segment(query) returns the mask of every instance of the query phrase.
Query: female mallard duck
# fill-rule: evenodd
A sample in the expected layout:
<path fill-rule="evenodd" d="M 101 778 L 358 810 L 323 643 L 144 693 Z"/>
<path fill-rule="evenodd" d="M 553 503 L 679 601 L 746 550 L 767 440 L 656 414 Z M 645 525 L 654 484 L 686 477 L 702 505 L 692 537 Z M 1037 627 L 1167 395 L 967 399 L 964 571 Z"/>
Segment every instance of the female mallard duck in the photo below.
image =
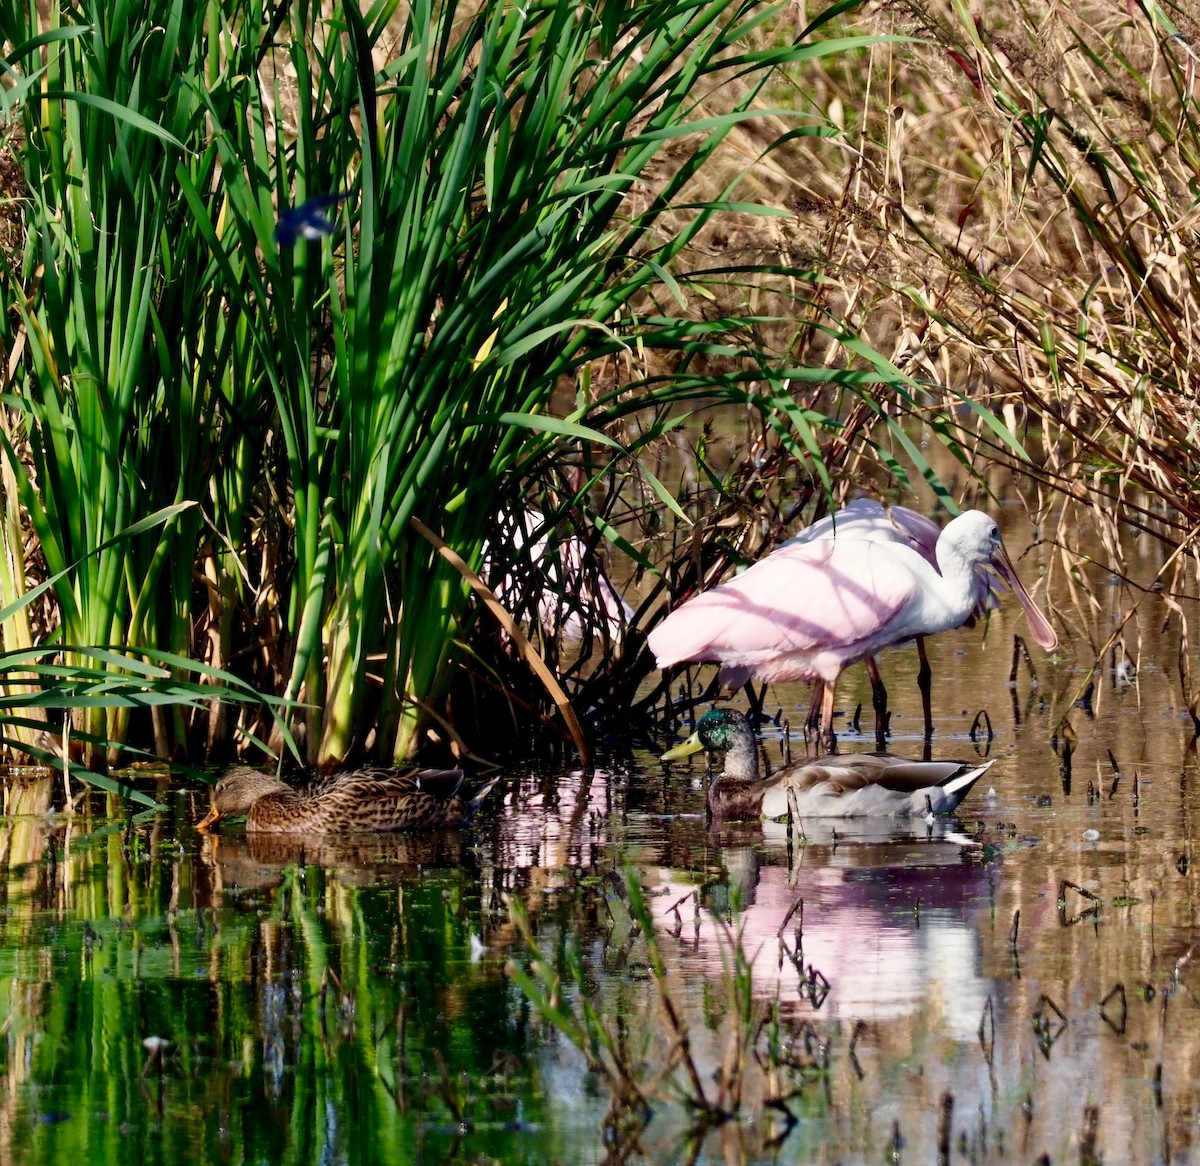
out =
<path fill-rule="evenodd" d="M 917 762 L 881 753 L 830 755 L 791 765 L 764 780 L 759 777 L 757 739 L 749 720 L 740 712 L 724 709 L 705 713 L 690 738 L 662 755 L 662 760 L 675 760 L 702 750 L 725 753 L 724 770 L 710 786 L 707 802 L 714 817 L 729 819 L 750 817 L 779 818 L 789 813 L 789 794 L 794 795 L 795 812 L 801 816 L 846 817 L 873 816 L 903 817 L 951 813 L 993 761 L 974 766 L 960 761 Z"/>
<path fill-rule="evenodd" d="M 490 782 L 468 802 L 460 794 L 464 776 L 461 770 L 367 769 L 333 775 L 297 791 L 277 778 L 248 767 L 235 766 L 225 773 L 213 789 L 211 810 L 196 827 L 203 831 L 224 818 L 245 814 L 247 832 L 298 835 L 339 834 L 372 831 L 397 831 L 459 826 L 466 822 L 495 782 Z"/>

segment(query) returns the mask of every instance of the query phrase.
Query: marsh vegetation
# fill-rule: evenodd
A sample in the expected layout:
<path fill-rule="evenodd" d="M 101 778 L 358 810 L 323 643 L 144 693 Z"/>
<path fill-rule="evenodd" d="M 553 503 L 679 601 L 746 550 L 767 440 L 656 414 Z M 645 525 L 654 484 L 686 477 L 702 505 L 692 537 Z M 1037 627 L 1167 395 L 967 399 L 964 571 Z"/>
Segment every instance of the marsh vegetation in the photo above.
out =
<path fill-rule="evenodd" d="M 754 3 L 266 5 L 250 0 L 57 5 L 0 0 L 0 379 L 0 691 L 6 747 L 71 770 L 48 784 L 7 786 L 0 927 L 0 1141 L 14 1160 L 143 1162 L 201 1148 L 202 1160 L 762 1160 L 1179 1161 L 1195 1152 L 1194 786 L 1197 487 L 1195 15 L 1180 5 L 834 4 L 816 11 Z M 1006 612 L 938 647 L 938 751 L 997 755 L 995 800 L 976 797 L 957 826 L 894 838 L 708 831 L 700 773 L 666 773 L 652 758 L 713 691 L 711 669 L 659 675 L 644 639 L 664 610 L 744 565 L 858 491 L 935 511 L 974 504 L 999 513 L 1062 642 L 1053 659 L 1030 661 Z M 196 838 L 198 765 L 238 757 L 330 768 L 356 760 L 509 761 L 495 804 L 469 835 L 292 847 Z M 892 745 L 919 747 L 905 655 L 896 653 Z M 808 698 L 803 689 L 762 694 L 773 750 Z M 313 240 L 278 234 L 280 218 L 318 198 L 330 222 Z M 593 601 L 604 568 L 631 604 L 611 622 Z M 870 698 L 848 676 L 839 731 Z"/>
<path fill-rule="evenodd" d="M 951 6 L 835 4 L 802 21 L 787 8 L 662 3 L 583 10 L 385 3 L 364 11 L 222 0 L 191 7 L 163 0 L 154 6 L 5 7 L 5 396 L 4 651 L 43 687 L 63 668 L 93 700 L 69 725 L 94 769 L 127 748 L 192 759 L 290 750 L 313 765 L 475 751 L 499 755 L 537 722 L 583 748 L 624 713 L 652 666 L 643 637 L 668 601 L 756 555 L 857 488 L 894 497 L 925 481 L 950 506 L 982 493 L 985 464 L 1013 469 L 1085 625 L 1094 603 L 1072 531 L 1085 521 L 1101 530 L 1108 568 L 1123 571 L 1119 523 L 1186 550 L 1195 527 L 1191 429 L 1195 127 L 1188 98 L 1194 53 L 1185 11 L 1087 9 L 1066 17 L 1002 4 L 976 23 Z M 545 587 L 581 608 L 579 576 L 553 567 L 565 539 L 582 539 L 587 573 L 609 560 L 638 587 L 630 626 L 587 645 L 581 661 L 536 617 Z M 275 237 L 277 220 L 312 197 L 335 195 L 325 238 Z M 11 684 L 11 742 L 37 743 L 48 698 Z M 1196 592 L 1187 554 L 1168 557 L 1153 584 L 1174 602 Z M 504 597 L 525 634 L 491 619 L 479 577 L 517 581 Z M 1090 664 L 1127 633 L 1091 625 L 1078 646 Z M 948 478 L 931 469 L 928 441 L 953 454 Z"/>

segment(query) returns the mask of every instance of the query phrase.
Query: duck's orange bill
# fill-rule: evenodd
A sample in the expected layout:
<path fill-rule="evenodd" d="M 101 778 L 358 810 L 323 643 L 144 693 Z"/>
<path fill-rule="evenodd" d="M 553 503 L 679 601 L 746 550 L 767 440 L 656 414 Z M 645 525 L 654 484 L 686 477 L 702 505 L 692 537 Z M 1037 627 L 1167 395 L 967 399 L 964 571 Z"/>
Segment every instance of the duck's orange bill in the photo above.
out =
<path fill-rule="evenodd" d="M 197 830 L 204 831 L 219 820 L 220 815 L 214 804 L 210 809 L 207 815 L 195 825 Z"/>

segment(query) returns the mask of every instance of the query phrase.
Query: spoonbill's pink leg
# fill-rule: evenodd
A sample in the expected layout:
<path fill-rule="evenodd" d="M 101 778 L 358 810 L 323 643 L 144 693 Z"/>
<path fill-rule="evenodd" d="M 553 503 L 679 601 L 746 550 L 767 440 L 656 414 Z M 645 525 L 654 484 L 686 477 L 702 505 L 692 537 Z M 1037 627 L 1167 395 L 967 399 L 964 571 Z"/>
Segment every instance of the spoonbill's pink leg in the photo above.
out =
<path fill-rule="evenodd" d="M 826 683 L 822 685 L 821 708 L 820 746 L 822 750 L 831 753 L 836 752 L 837 746 L 832 724 L 834 711 L 835 687 L 834 683 Z"/>
<path fill-rule="evenodd" d="M 816 756 L 820 751 L 821 711 L 824 686 L 824 681 L 818 680 L 814 682 L 812 700 L 807 718 L 804 727 L 804 738 L 808 756 Z"/>
<path fill-rule="evenodd" d="M 805 739 L 808 757 L 815 757 L 825 753 L 836 753 L 836 737 L 833 732 L 832 724 L 835 698 L 835 685 L 817 679 L 814 683 L 812 703 L 805 725 Z"/>

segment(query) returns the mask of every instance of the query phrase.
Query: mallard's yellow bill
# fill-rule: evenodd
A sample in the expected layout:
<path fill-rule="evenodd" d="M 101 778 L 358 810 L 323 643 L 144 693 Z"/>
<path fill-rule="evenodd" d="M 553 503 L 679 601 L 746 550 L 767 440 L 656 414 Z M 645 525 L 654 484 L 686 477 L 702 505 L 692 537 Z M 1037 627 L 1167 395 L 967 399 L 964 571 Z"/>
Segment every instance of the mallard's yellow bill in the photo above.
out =
<path fill-rule="evenodd" d="M 692 734 L 689 738 L 662 754 L 660 759 L 664 761 L 678 760 L 703 750 L 704 748 L 698 732 Z"/>

